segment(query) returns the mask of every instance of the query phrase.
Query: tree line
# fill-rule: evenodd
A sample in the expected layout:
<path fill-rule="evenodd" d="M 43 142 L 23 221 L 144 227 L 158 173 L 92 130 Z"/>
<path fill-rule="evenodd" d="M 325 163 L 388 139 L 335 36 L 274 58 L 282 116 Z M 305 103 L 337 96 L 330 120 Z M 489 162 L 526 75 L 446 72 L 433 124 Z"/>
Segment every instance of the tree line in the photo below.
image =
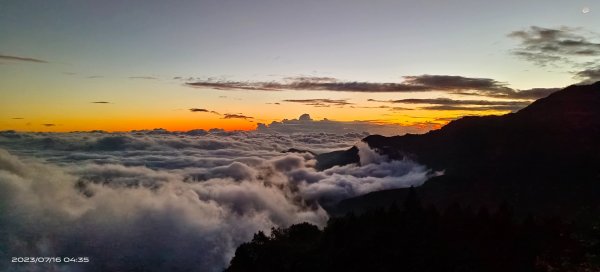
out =
<path fill-rule="evenodd" d="M 377 209 L 358 215 L 353 214 L 331 219 L 323 230 L 308 223 L 295 224 L 287 228 L 273 228 L 269 236 L 261 231 L 255 234 L 252 240 L 239 246 L 226 272 L 253 271 L 412 271 L 418 272 L 437 271 L 491 271 L 600 271 L 596 258 L 600 250 L 596 239 L 582 240 L 575 235 L 571 226 L 557 218 L 537 218 L 533 215 L 517 219 L 508 205 L 504 204 L 491 212 L 485 207 L 476 211 L 456 205 L 451 205 L 442 212 L 432 207 L 423 207 L 414 189 L 411 189 L 402 206 L 393 205 L 386 209 Z"/>

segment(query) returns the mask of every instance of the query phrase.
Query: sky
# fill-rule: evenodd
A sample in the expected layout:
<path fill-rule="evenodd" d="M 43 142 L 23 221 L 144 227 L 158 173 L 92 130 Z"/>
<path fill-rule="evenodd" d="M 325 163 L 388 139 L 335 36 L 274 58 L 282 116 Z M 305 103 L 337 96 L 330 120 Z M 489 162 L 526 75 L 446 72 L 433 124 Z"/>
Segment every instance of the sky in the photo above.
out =
<path fill-rule="evenodd" d="M 517 110 L 531 102 L 567 85 L 600 80 L 600 1 L 397 1 L 344 1 L 340 0 L 300 1 L 275 0 L 240 1 L 26 1 L 0 1 L 0 130 L 37 131 L 83 131 L 91 130 L 124 131 L 159 128 L 182 131 L 196 129 L 252 130 L 261 124 L 278 126 L 307 112 L 315 120 L 378 126 L 395 126 L 420 131 L 437 128 L 455 118 L 466 115 L 501 114 Z"/>

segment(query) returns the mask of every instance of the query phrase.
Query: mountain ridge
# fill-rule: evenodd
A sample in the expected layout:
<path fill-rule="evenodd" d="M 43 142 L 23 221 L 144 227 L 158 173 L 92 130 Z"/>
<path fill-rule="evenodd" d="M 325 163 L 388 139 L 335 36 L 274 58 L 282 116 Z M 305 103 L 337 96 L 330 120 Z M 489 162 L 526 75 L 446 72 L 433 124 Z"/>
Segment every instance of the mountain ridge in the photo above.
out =
<path fill-rule="evenodd" d="M 373 134 L 363 139 L 374 150 L 393 159 L 409 158 L 436 170 L 445 170 L 445 175 L 433 178 L 417 188 L 425 203 L 444 207 L 456 202 L 469 206 L 496 206 L 505 201 L 522 213 L 533 212 L 570 218 L 589 218 L 593 212 L 600 212 L 600 167 L 600 82 L 590 85 L 573 85 L 534 102 L 520 111 L 500 116 L 469 116 L 451 122 L 440 129 L 423 134 L 386 137 Z M 402 201 L 407 189 L 397 189 L 389 191 L 376 192 L 342 201 L 330 212 L 340 215 L 350 211 L 359 212 L 366 209 Z M 341 155 L 340 164 L 357 161 Z M 337 165 L 330 158 L 327 165 Z M 347 155 L 352 155 L 350 150 L 346 150 Z"/>

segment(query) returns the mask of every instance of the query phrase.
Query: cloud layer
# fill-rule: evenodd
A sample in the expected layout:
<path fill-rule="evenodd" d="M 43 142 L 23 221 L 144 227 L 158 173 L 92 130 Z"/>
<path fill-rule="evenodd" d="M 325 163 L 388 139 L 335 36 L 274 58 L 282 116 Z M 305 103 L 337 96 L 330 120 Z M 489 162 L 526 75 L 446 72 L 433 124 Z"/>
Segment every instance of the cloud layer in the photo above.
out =
<path fill-rule="evenodd" d="M 434 123 L 413 124 L 409 126 L 405 126 L 380 122 L 376 120 L 338 121 L 325 119 L 321 120 L 314 120 L 307 114 L 303 114 L 297 119 L 285 119 L 281 121 L 274 121 L 269 124 L 257 123 L 257 131 L 264 133 L 297 134 L 295 133 L 317 133 L 359 135 L 365 136 L 370 134 L 391 135 L 400 135 L 408 133 L 416 134 L 438 128 L 440 124 Z M 386 107 L 393 111 L 395 107 Z"/>
<path fill-rule="evenodd" d="M 536 26 L 532 26 L 528 29 L 511 32 L 508 36 L 517 39 L 520 43 L 519 48 L 513 51 L 513 54 L 541 66 L 545 66 L 550 64 L 571 62 L 573 57 L 591 57 L 600 56 L 600 43 L 591 41 L 583 34 L 581 29 L 567 27 L 553 28 L 545 28 Z"/>
<path fill-rule="evenodd" d="M 530 104 L 530 101 L 516 100 L 460 100 L 445 98 L 430 98 L 426 99 L 407 99 L 389 100 L 385 101 L 379 100 L 369 99 L 369 101 L 376 102 L 381 102 L 397 104 L 407 104 L 428 105 L 430 106 L 420 106 L 419 109 L 436 110 L 463 110 L 474 111 L 497 110 L 503 111 L 507 110 L 514 111 L 521 109 Z"/>
<path fill-rule="evenodd" d="M 315 163 L 312 153 L 281 153 L 290 148 L 322 152 L 348 147 L 363 136 L 355 134 L 297 134 L 289 135 L 276 133 L 205 131 L 201 133 L 175 133 L 159 130 L 112 134 L 102 132 L 84 133 L 19 133 L 11 131 L 0 132 L 0 225 L 0 256 L 6 260 L 11 256 L 86 256 L 91 258 L 91 264 L 21 264 L 15 267 L 3 262 L 0 270 L 13 269 L 17 271 L 130 271 L 134 269 L 149 271 L 219 271 L 225 267 L 237 245 L 249 239 L 255 231 L 306 221 L 322 226 L 329 218 L 322 206 L 353 196 L 377 190 L 421 184 L 430 174 L 426 168 L 409 161 L 391 161 L 360 144 L 361 165 L 349 165 L 318 172 L 311 168 Z"/>
<path fill-rule="evenodd" d="M 488 78 L 475 78 L 447 75 L 421 75 L 417 76 L 405 76 L 403 82 L 399 83 L 353 82 L 341 81 L 331 78 L 314 78 L 310 77 L 292 78 L 287 78 L 282 82 L 249 82 L 214 80 L 195 81 L 186 83 L 186 86 L 211 88 L 225 90 L 246 90 L 269 91 L 296 90 L 319 91 L 363 92 L 370 93 L 411 92 L 424 92 L 441 91 L 453 94 L 473 95 L 493 97 L 523 99 L 535 99 L 543 97 L 557 89 L 550 89 L 518 90 L 507 87 L 507 84 Z M 320 104 L 328 104 L 321 101 Z M 316 101 L 313 103 L 320 103 Z"/>

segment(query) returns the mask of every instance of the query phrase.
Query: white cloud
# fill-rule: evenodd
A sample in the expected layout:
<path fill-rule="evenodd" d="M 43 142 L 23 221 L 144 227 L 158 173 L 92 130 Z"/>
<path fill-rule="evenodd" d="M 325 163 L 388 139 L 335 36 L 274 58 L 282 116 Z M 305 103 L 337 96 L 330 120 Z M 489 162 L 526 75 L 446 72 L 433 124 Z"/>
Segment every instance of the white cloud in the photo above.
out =
<path fill-rule="evenodd" d="M 408 133 L 424 133 L 425 129 L 414 126 L 404 126 L 396 124 L 383 124 L 371 121 L 335 121 L 326 119 L 320 120 L 314 120 L 307 114 L 303 114 L 297 119 L 285 119 L 281 121 L 274 121 L 269 124 L 257 123 L 257 131 L 267 133 L 281 133 L 285 134 L 304 133 L 317 133 L 342 134 L 366 136 L 370 134 L 377 134 L 389 136 L 392 135 L 400 135 Z M 428 130 L 434 129 L 433 123 Z"/>
<path fill-rule="evenodd" d="M 6 259 L 12 256 L 89 256 L 91 264 L 21 264 L 17 266 L 0 266 L 0 270 L 47 271 L 54 268 L 64 271 L 128 271 L 134 266 L 150 271 L 218 271 L 226 266 L 236 247 L 257 231 L 306 221 L 323 227 L 329 217 L 320 204 L 330 204 L 341 199 L 377 190 L 421 184 L 430 173 L 426 168 L 409 161 L 391 161 L 372 152 L 364 145 L 360 145 L 361 165 L 348 165 L 319 172 L 314 169 L 314 156 L 309 153 L 281 153 L 291 147 L 319 152 L 350 147 L 361 135 L 306 134 L 288 135 L 252 132 L 214 133 L 199 136 L 182 133 L 26 133 L 2 132 L 0 138 L 0 163 L 0 245 L 0 257 Z"/>

